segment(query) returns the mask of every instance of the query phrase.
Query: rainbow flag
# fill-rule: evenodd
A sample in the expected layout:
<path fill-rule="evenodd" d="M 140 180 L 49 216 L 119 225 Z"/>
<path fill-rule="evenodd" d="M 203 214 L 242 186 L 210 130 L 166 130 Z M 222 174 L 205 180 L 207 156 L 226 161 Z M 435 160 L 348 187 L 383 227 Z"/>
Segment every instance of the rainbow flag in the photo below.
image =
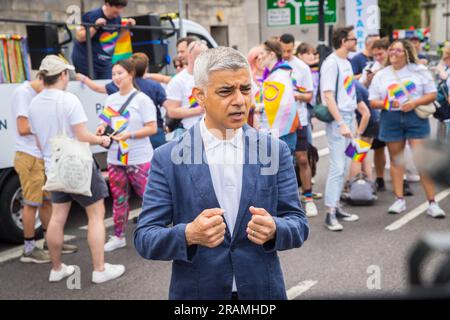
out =
<path fill-rule="evenodd" d="M 387 94 L 384 101 L 384 105 L 383 109 L 389 111 L 393 108 L 392 103 L 390 100 L 388 95 Z"/>
<path fill-rule="evenodd" d="M 107 124 L 110 125 L 112 124 L 112 118 L 121 116 L 126 119 L 129 119 L 129 112 L 127 109 L 122 115 L 117 112 L 117 111 L 113 109 L 109 106 L 108 106 L 104 108 L 102 112 L 99 116 L 99 118 Z"/>
<path fill-rule="evenodd" d="M 345 154 L 354 161 L 358 162 L 362 162 L 365 158 L 370 150 L 371 146 L 371 144 L 362 140 L 358 139 L 353 139 L 346 149 Z"/>
<path fill-rule="evenodd" d="M 282 83 L 273 81 L 264 81 L 262 88 L 262 101 L 264 105 L 264 111 L 267 118 L 270 129 L 277 137 L 280 137 L 296 131 L 299 125 L 299 121 L 297 109 L 293 105 L 295 102 L 292 95 L 284 95 L 286 85 Z M 293 90 L 290 87 L 289 90 Z"/>
<path fill-rule="evenodd" d="M 112 58 L 112 62 L 113 64 L 118 61 L 130 58 L 131 57 L 133 53 L 132 48 L 131 38 L 131 34 L 129 30 L 122 30 L 118 39 L 117 40 Z"/>
<path fill-rule="evenodd" d="M 124 165 L 128 165 L 128 158 L 129 146 L 127 142 L 125 141 L 120 141 L 119 144 L 118 153 L 118 157 L 117 159 Z"/>
<path fill-rule="evenodd" d="M 292 78 L 292 83 L 294 87 L 294 90 L 300 93 L 305 93 L 307 92 L 306 88 L 303 87 L 297 84 L 297 80 L 294 78 Z"/>
<path fill-rule="evenodd" d="M 354 82 L 354 76 L 352 75 L 348 76 L 347 76 L 344 81 L 344 88 L 349 96 L 350 95 L 351 95 L 354 90 L 355 85 Z"/>
<path fill-rule="evenodd" d="M 199 106 L 198 102 L 192 94 L 189 98 L 189 108 L 194 108 L 198 106 Z"/>

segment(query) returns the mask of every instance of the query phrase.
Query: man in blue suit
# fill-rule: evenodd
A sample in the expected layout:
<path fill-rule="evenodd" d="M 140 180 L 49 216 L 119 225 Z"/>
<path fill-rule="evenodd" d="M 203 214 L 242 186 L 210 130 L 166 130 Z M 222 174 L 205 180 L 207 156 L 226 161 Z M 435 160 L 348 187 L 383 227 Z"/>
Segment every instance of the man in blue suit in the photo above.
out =
<path fill-rule="evenodd" d="M 169 299 L 200 299 L 265 299 L 286 299 L 286 290 L 277 251 L 300 247 L 307 238 L 309 231 L 308 223 L 300 204 L 295 173 L 289 149 L 284 142 L 250 128 L 245 123 L 253 98 L 249 65 L 245 57 L 235 49 L 220 47 L 202 53 L 197 59 L 194 70 L 195 86 L 193 93 L 200 106 L 205 109 L 205 116 L 178 140 L 169 143 L 155 150 L 143 203 L 143 207 L 134 236 L 135 247 L 143 258 L 157 260 L 173 260 Z"/>

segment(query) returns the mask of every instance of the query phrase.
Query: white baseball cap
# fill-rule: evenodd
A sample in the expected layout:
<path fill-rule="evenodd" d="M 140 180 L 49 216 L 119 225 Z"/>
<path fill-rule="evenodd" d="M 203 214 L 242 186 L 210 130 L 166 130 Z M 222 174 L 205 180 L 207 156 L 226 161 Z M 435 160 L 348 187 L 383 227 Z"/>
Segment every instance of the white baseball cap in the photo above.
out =
<path fill-rule="evenodd" d="M 71 65 L 64 59 L 58 56 L 54 55 L 48 55 L 43 59 L 39 68 L 40 71 L 46 71 L 46 76 L 51 76 L 59 74 L 66 70 L 75 70 L 75 67 Z"/>

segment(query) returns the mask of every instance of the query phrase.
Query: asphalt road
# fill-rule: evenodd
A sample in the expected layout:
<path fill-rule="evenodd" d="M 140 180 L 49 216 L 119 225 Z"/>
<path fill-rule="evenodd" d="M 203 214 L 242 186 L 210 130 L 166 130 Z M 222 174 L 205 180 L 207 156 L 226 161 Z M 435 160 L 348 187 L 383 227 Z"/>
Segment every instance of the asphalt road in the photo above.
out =
<path fill-rule="evenodd" d="M 285 282 L 289 298 L 300 299 L 321 299 L 334 298 L 401 295 L 408 293 L 408 259 L 411 249 L 422 236 L 430 232 L 450 232 L 450 218 L 436 220 L 419 211 L 417 216 L 395 230 L 390 231 L 385 228 L 402 218 L 414 214 L 414 210 L 426 201 L 420 183 L 413 183 L 412 188 L 415 195 L 407 198 L 407 212 L 397 216 L 387 215 L 387 209 L 394 199 L 387 171 L 386 175 L 388 191 L 379 194 L 379 198 L 374 206 L 364 207 L 354 207 L 346 206 L 347 211 L 360 215 L 360 221 L 344 223 L 344 231 L 336 233 L 328 231 L 323 225 L 325 215 L 323 202 L 318 200 L 319 216 L 310 219 L 310 236 L 303 247 L 279 253 L 285 277 Z M 81 272 L 81 290 L 69 290 L 66 282 L 51 284 L 47 281 L 51 265 L 22 264 L 15 258 L 6 258 L 20 251 L 21 248 L 0 244 L 0 276 L 0 299 L 167 299 L 171 272 L 171 262 L 147 261 L 139 257 L 133 246 L 132 233 L 135 226 L 130 220 L 127 229 L 128 247 L 106 254 L 107 262 L 124 264 L 128 270 L 122 278 L 102 285 L 95 285 L 90 282 L 91 276 L 90 254 L 87 246 L 86 231 L 79 228 L 87 224 L 86 217 L 80 208 L 75 206 L 72 210 L 65 234 L 75 237 L 71 242 L 79 245 L 79 253 L 64 256 L 64 263 L 79 265 Z M 323 193 L 327 170 L 328 160 L 326 139 L 322 132 L 323 126 L 319 124 L 316 128 L 315 146 L 321 151 L 314 190 Z M 434 254 L 428 259 L 424 269 L 426 280 L 431 279 L 444 256 L 440 254 Z M 450 198 L 444 188 L 438 187 L 438 193 L 444 191 L 440 206 L 450 215 Z M 107 200 L 107 217 L 111 216 L 111 203 Z M 139 200 L 133 199 L 133 209 L 138 209 L 140 205 Z M 112 234 L 112 228 L 108 227 L 107 233 Z"/>

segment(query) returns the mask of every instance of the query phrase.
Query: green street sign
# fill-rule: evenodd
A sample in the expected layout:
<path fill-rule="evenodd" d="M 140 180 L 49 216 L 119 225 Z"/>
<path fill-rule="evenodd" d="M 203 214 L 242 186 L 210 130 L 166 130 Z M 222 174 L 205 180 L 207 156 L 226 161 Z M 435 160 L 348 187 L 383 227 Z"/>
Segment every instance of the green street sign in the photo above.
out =
<path fill-rule="evenodd" d="M 311 24 L 318 24 L 319 4 L 319 0 L 267 0 L 267 23 L 269 27 L 280 26 L 306 25 Z M 337 0 L 325 0 L 325 23 L 336 23 L 337 19 Z"/>

